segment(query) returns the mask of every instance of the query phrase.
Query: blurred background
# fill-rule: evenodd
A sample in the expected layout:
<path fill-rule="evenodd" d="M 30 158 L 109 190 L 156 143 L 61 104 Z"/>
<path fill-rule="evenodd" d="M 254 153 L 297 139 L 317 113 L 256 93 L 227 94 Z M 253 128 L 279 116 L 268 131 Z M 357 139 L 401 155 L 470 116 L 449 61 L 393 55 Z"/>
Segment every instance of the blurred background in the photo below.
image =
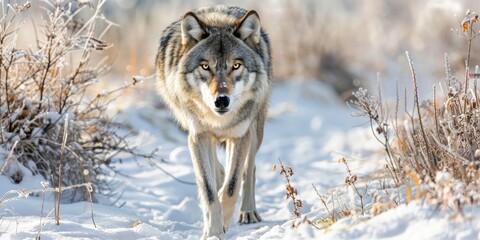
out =
<path fill-rule="evenodd" d="M 444 79 L 444 54 L 448 52 L 453 71 L 461 74 L 464 70 L 467 47 L 466 40 L 462 33 L 456 33 L 467 9 L 478 12 L 480 8 L 480 0 L 428 0 L 424 1 L 406 0 L 402 1 L 390 0 L 381 1 L 329 0 L 258 0 L 232 1 L 209 0 L 191 1 L 170 0 L 148 1 L 124 0 L 109 0 L 104 13 L 108 19 L 119 25 L 108 32 L 105 40 L 115 45 L 109 50 L 112 66 L 111 74 L 119 76 L 113 79 L 138 75 L 146 76 L 153 73 L 154 61 L 159 39 L 164 28 L 191 9 L 219 4 L 234 5 L 259 12 L 263 26 L 269 34 L 273 50 L 274 74 L 275 81 L 320 81 L 332 86 L 334 91 L 344 99 L 350 96 L 352 91 L 360 86 L 369 87 L 377 82 L 377 73 L 380 73 L 383 82 L 388 86 L 390 82 L 398 82 L 410 81 L 408 64 L 404 52 L 409 51 L 420 76 L 425 76 L 425 88 L 431 88 L 432 82 Z M 472 65 L 480 63 L 480 54 L 473 54 Z M 480 50 L 480 41 L 473 41 L 472 51 Z M 145 82 L 145 89 L 152 89 L 149 82 Z"/>

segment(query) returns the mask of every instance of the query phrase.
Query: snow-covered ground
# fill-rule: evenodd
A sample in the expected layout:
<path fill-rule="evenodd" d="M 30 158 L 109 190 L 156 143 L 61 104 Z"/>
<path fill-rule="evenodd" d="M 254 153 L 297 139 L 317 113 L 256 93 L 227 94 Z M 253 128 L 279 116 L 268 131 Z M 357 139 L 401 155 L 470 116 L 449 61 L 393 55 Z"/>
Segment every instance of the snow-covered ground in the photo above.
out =
<path fill-rule="evenodd" d="M 332 191 L 344 191 L 345 165 L 337 163 L 340 157 L 346 157 L 352 172 L 361 177 L 383 168 L 384 162 L 380 144 L 372 137 L 365 119 L 351 117 L 352 110 L 336 98 L 329 89 L 318 82 L 294 82 L 275 85 L 271 102 L 271 118 L 267 123 L 264 141 L 256 160 L 257 174 L 256 203 L 263 222 L 240 226 L 233 221 L 227 234 L 227 239 L 430 239 L 480 239 L 480 208 L 468 208 L 462 221 L 456 221 L 447 212 L 415 202 L 401 206 L 374 217 L 360 217 L 356 215 L 342 219 L 325 230 L 318 230 L 304 223 L 294 230 L 290 227 L 293 220 L 291 202 L 285 199 L 285 178 L 272 170 L 280 158 L 285 165 L 292 166 L 295 173 L 291 181 L 305 205 L 300 210 L 313 220 L 329 217 L 312 186 L 313 183 L 321 195 L 328 195 Z M 14 200 L 0 207 L 0 239 L 34 239 L 41 226 L 40 235 L 42 239 L 199 239 L 202 233 L 202 214 L 198 204 L 196 187 L 187 183 L 194 182 L 194 173 L 187 146 L 186 135 L 178 129 L 167 112 L 141 105 L 123 112 L 120 119 L 127 122 L 137 135 L 135 140 L 146 153 L 158 147 L 158 154 L 165 162 L 156 161 L 154 166 L 144 159 L 126 160 L 115 165 L 119 173 L 115 178 L 118 186 L 118 193 L 123 193 L 118 199 L 112 198 L 113 203 L 92 204 L 88 202 L 61 205 L 61 225 L 55 225 L 53 214 L 53 202 L 51 193 L 46 192 L 44 202 L 41 195 Z M 40 176 L 26 176 L 20 184 L 12 184 L 6 176 L 0 176 L 0 192 L 4 193 L 13 189 L 42 189 Z M 7 197 L 17 197 L 16 192 Z M 92 207 L 95 226 L 92 220 Z"/>

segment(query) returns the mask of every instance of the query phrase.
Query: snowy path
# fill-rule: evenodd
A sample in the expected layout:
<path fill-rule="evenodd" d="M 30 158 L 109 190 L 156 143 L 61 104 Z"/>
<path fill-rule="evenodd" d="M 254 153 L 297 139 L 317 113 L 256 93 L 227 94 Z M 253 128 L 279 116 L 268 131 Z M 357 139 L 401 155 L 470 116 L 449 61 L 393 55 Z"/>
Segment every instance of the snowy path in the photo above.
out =
<path fill-rule="evenodd" d="M 264 221 L 259 224 L 240 226 L 234 223 L 227 234 L 229 238 L 247 237 L 245 239 L 255 239 L 266 234 L 282 236 L 283 228 L 289 228 L 288 220 L 292 218 L 290 202 L 285 200 L 285 186 L 283 177 L 272 171 L 273 166 L 278 163 L 278 157 L 286 164 L 294 167 L 294 182 L 306 204 L 305 208 L 308 212 L 313 204 L 319 201 L 311 186 L 313 182 L 321 191 L 341 184 L 346 174 L 343 167 L 336 162 L 342 152 L 370 154 L 378 149 L 378 145 L 366 143 L 372 140 L 363 127 L 358 129 L 353 127 L 360 124 L 358 120 L 350 117 L 350 110 L 340 102 L 335 102 L 336 98 L 318 84 L 297 83 L 276 87 L 272 97 L 272 118 L 267 124 L 264 142 L 257 157 L 257 206 Z M 131 162 L 118 166 L 133 178 L 126 179 L 125 208 L 136 209 L 142 221 L 164 232 L 172 232 L 172 238 L 187 239 L 196 239 L 201 235 L 202 219 L 201 210 L 198 205 L 196 187 L 178 182 L 148 164 Z M 137 115 L 138 119 L 130 119 L 133 125 L 146 126 L 146 129 L 156 129 L 156 133 L 152 131 L 148 132 L 156 139 L 150 147 L 154 148 L 157 143 L 161 146 L 160 156 L 172 164 L 160 166 L 176 177 L 193 183 L 194 175 L 188 151 L 185 134 L 179 131 L 172 122 L 152 120 L 152 115 L 160 118 L 169 116 L 163 113 L 157 114 L 142 109 Z M 374 167 L 364 163 L 359 163 L 366 171 Z M 359 140 L 368 144 L 362 147 L 356 146 Z M 370 150 L 364 147 L 374 145 Z M 150 119 L 147 123 L 144 119 Z M 234 220 L 239 218 L 235 215 Z"/>

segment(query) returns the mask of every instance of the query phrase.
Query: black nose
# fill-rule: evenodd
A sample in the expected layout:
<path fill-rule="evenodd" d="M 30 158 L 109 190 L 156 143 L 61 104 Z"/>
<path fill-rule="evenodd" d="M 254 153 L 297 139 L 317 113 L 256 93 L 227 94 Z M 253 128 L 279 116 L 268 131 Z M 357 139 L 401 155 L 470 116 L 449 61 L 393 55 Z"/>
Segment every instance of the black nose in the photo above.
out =
<path fill-rule="evenodd" d="M 219 108 L 220 109 L 224 109 L 228 107 L 229 105 L 229 101 L 230 103 L 229 97 L 225 96 L 218 96 L 215 101 L 215 107 Z"/>

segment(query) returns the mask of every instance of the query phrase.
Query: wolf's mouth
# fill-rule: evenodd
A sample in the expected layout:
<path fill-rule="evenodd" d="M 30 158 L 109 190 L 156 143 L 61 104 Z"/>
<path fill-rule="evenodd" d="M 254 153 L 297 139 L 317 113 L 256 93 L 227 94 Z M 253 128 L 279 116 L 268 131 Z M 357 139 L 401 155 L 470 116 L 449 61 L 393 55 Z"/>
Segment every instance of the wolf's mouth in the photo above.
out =
<path fill-rule="evenodd" d="M 228 112 L 230 110 L 226 109 L 216 109 L 218 110 L 214 110 L 219 114 L 222 115 Z"/>

